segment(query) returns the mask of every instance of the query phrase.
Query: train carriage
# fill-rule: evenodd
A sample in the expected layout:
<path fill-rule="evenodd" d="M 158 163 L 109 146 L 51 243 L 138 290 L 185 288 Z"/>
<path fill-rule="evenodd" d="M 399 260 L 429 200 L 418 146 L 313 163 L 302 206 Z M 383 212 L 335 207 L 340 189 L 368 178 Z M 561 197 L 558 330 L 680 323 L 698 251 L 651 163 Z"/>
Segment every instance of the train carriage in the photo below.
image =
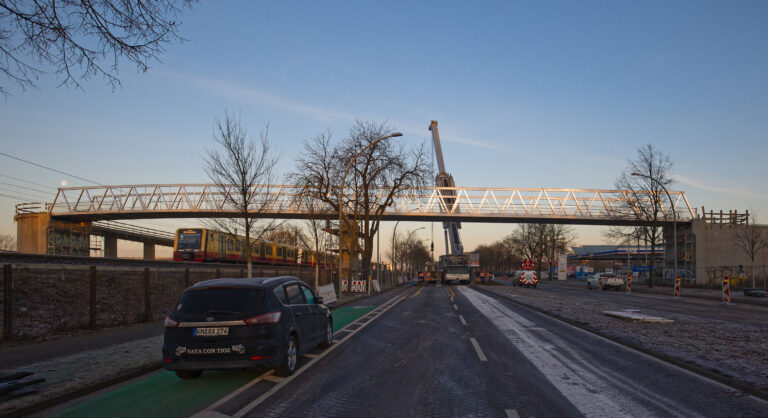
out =
<path fill-rule="evenodd" d="M 245 237 L 204 228 L 182 228 L 177 230 L 174 243 L 173 260 L 178 261 L 232 263 L 242 263 L 246 262 L 245 253 Z M 302 265 L 314 265 L 322 259 L 321 266 L 326 267 L 327 254 L 308 256 L 306 264 L 302 254 L 309 251 L 299 247 L 262 240 L 254 240 L 251 245 L 250 258 L 252 263 L 275 265 L 297 265 L 301 261 Z"/>

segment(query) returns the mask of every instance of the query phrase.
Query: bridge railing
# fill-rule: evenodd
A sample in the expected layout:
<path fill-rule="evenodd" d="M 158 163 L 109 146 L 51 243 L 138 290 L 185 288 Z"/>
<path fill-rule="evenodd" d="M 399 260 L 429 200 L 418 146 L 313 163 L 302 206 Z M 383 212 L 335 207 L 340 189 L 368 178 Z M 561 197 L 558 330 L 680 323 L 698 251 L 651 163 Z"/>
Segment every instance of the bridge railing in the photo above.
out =
<path fill-rule="evenodd" d="M 439 218 L 447 215 L 477 220 L 497 218 L 539 218 L 614 219 L 635 220 L 640 218 L 633 208 L 634 202 L 651 200 L 652 196 L 620 190 L 579 189 L 512 188 L 427 187 L 407 190 L 395 196 L 393 204 L 384 215 L 397 216 L 417 215 Z M 46 208 L 53 216 L 102 215 L 117 215 L 113 218 L 152 215 L 157 217 L 172 216 L 235 216 L 236 209 L 230 202 L 235 191 L 233 186 L 220 187 L 208 184 L 157 184 L 148 185 L 95 186 L 60 188 L 53 202 Z M 329 218 L 336 212 L 328 205 L 307 195 L 302 187 L 293 185 L 259 185 L 251 203 L 262 213 L 274 216 L 289 215 L 326 214 Z M 666 197 L 659 199 L 663 220 L 672 221 L 673 206 L 679 220 L 690 220 L 696 216 L 682 191 L 670 191 L 671 203 Z M 375 201 L 383 201 L 387 188 L 370 190 Z M 354 199 L 354 190 L 345 190 L 349 199 Z"/>

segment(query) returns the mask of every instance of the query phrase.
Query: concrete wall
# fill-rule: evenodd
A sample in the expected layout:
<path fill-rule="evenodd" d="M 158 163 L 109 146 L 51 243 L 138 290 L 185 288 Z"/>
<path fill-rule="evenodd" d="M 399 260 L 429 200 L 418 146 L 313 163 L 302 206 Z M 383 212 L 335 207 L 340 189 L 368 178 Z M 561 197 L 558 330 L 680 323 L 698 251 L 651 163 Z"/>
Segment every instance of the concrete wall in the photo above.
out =
<path fill-rule="evenodd" d="M 736 246 L 736 237 L 738 232 L 747 227 L 743 225 L 717 224 L 708 224 L 702 219 L 693 220 L 692 226 L 695 242 L 696 283 L 704 285 L 720 286 L 724 275 L 731 277 L 739 276 L 739 265 L 743 266 L 743 275 L 747 277 L 747 285 L 751 288 L 752 265 L 751 261 L 745 252 Z M 768 248 L 759 253 L 755 260 L 757 285 L 761 287 L 768 263 Z M 764 236 L 768 237 L 768 225 L 756 225 L 749 228 L 758 228 L 763 231 Z"/>
<path fill-rule="evenodd" d="M 55 264 L 14 264 L 12 268 L 12 289 L 10 294 L 3 293 L 0 303 L 1 323 L 5 323 L 4 302 L 12 297 L 12 316 L 12 339 L 31 339 L 65 333 L 70 330 L 112 327 L 150 321 L 159 321 L 168 315 L 184 288 L 200 281 L 221 277 L 245 277 L 246 265 L 207 265 L 173 268 L 151 268 L 146 281 L 144 268 L 97 266 L 93 287 L 91 281 L 91 266 Z M 297 276 L 314 287 L 315 270 L 310 268 L 253 266 L 254 276 L 259 277 L 283 275 Z M 319 284 L 332 283 L 330 273 L 321 269 Z M 189 269 L 187 282 L 185 269 Z"/>

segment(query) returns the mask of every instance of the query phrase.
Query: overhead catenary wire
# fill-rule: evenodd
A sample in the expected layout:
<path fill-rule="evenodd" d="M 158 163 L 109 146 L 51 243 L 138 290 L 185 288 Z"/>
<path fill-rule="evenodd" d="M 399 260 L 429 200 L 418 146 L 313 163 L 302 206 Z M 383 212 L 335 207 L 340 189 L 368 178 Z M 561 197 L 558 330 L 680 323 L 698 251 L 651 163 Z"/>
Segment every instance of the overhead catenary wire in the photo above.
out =
<path fill-rule="evenodd" d="M 10 179 L 27 183 L 42 187 L 56 191 L 57 189 L 58 188 L 45 185 L 27 180 L 3 174 L 0 174 L 0 177 L 4 177 Z"/>
<path fill-rule="evenodd" d="M 61 174 L 65 175 L 81 180 L 101 186 L 107 186 L 98 182 L 81 177 L 59 170 L 26 160 L 15 156 L 0 152 L 0 155 L 35 166 L 41 168 Z"/>
<path fill-rule="evenodd" d="M 42 193 L 48 195 L 48 194 L 52 194 L 52 192 L 46 191 L 41 190 L 24 186 L 6 182 L 0 182 L 0 184 L 1 184 L 21 189 L 35 192 Z"/>

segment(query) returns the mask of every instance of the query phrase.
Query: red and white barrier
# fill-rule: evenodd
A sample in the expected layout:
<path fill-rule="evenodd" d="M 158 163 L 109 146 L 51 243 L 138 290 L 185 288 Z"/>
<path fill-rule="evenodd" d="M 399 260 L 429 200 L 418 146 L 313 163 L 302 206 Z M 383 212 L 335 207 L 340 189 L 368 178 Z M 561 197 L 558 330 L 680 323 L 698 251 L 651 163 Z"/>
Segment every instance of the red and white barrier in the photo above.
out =
<path fill-rule="evenodd" d="M 630 273 L 627 277 L 626 289 L 626 293 L 631 293 L 632 274 Z"/>
<path fill-rule="evenodd" d="M 722 287 L 723 300 L 722 304 L 730 304 L 731 302 L 730 285 L 730 281 L 728 276 L 724 276 Z"/>
<path fill-rule="evenodd" d="M 678 275 L 677 275 L 675 280 L 674 289 L 674 299 L 680 299 L 680 293 L 681 277 Z"/>
<path fill-rule="evenodd" d="M 602 274 L 598 279 L 598 290 L 602 290 Z"/>
<path fill-rule="evenodd" d="M 362 293 L 367 291 L 367 282 L 363 280 L 353 280 L 352 282 L 352 286 L 351 291 L 353 292 Z M 347 292 L 349 285 L 347 280 L 343 280 L 343 290 Z"/>

